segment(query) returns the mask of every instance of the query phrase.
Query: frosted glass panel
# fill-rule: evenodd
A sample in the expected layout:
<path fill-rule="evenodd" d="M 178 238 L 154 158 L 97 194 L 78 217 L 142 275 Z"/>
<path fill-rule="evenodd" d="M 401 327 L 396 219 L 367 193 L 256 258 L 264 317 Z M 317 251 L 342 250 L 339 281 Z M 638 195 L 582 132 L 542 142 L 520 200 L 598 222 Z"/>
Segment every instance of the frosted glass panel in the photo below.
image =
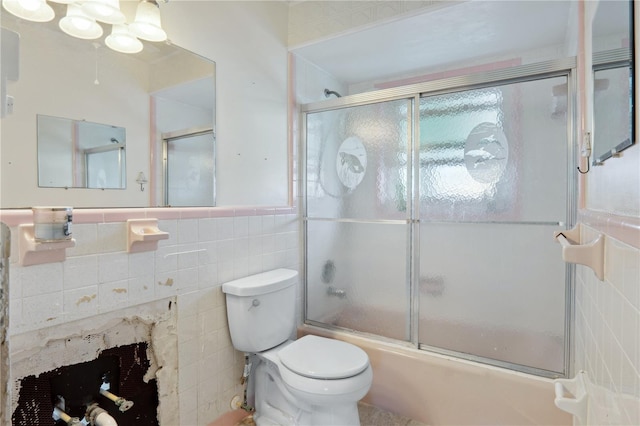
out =
<path fill-rule="evenodd" d="M 214 166 L 214 138 L 212 133 L 208 133 L 167 141 L 167 169 L 166 184 L 167 192 L 166 197 L 168 206 L 215 206 L 214 194 L 215 183 Z"/>
<path fill-rule="evenodd" d="M 567 219 L 568 142 L 566 101 L 553 96 L 566 90 L 567 78 L 558 77 L 428 97 L 421 99 L 420 148 L 420 278 L 419 287 L 420 307 L 419 342 L 429 346 L 560 373 L 564 372 L 565 286 L 565 267 L 552 236 Z"/>
<path fill-rule="evenodd" d="M 86 188 L 124 188 L 125 177 L 124 150 L 119 148 L 114 150 L 89 153 L 85 154 L 86 162 L 87 179 Z"/>
<path fill-rule="evenodd" d="M 408 225 L 395 224 L 346 223 L 308 220 L 307 225 L 307 319 L 337 326 L 408 341 L 407 324 L 408 313 L 407 272 L 407 239 Z"/>
<path fill-rule="evenodd" d="M 478 224 L 440 224 L 420 226 L 421 249 L 420 262 L 420 316 L 419 339 L 421 343 L 441 348 L 557 372 L 563 372 L 564 354 L 565 294 L 565 267 L 556 244 L 551 236 L 560 228 L 549 226 Z"/>
<path fill-rule="evenodd" d="M 566 100 L 554 98 L 553 93 L 567 87 L 567 77 L 553 78 L 421 98 L 420 107 L 420 188 L 421 218 L 429 220 L 482 221 L 566 221 L 567 155 L 567 139 Z"/>
<path fill-rule="evenodd" d="M 337 110 L 307 114 L 307 205 L 309 217 L 340 218 L 394 219 L 407 219 L 406 206 L 408 193 L 407 160 L 409 145 L 409 131 L 412 100 L 398 100 L 383 103 L 345 108 Z"/>

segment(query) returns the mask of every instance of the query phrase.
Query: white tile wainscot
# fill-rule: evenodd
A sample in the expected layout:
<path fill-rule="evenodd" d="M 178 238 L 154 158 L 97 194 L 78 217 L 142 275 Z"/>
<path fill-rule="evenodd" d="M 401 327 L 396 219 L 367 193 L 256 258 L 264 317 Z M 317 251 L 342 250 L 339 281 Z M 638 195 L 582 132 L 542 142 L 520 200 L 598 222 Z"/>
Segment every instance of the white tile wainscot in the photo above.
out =
<path fill-rule="evenodd" d="M 238 380 L 243 368 L 244 356 L 233 349 L 228 332 L 224 296 L 219 288 L 223 282 L 280 267 L 300 270 L 299 223 L 296 207 L 261 207 L 256 208 L 217 208 L 75 209 L 73 231 L 76 246 L 68 249 L 66 261 L 32 266 L 21 266 L 18 262 L 17 228 L 20 224 L 32 222 L 31 210 L 0 210 L 0 220 L 11 228 L 11 250 L 9 274 L 9 303 L 10 315 L 9 338 L 75 321 L 91 321 L 92 316 L 116 313 L 121 310 L 172 297 L 177 299 L 178 357 L 178 388 L 181 426 L 205 425 L 226 411 L 233 396 L 243 392 Z M 158 229 L 169 233 L 168 239 L 158 241 L 157 252 L 127 253 L 127 219 L 158 218 Z"/>

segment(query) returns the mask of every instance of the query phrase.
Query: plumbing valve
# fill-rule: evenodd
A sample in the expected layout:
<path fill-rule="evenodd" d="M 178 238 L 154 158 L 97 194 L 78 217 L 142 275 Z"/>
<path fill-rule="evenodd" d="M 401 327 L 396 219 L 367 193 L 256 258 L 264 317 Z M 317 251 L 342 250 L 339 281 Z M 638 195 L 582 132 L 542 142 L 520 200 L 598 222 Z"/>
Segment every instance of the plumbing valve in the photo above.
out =
<path fill-rule="evenodd" d="M 115 404 L 121 412 L 125 412 L 131 408 L 134 404 L 133 402 L 109 392 L 110 386 L 110 382 L 104 381 L 100 388 L 100 394 L 104 396 L 108 399 L 115 403 Z"/>
<path fill-rule="evenodd" d="M 78 426 L 82 425 L 82 424 L 79 418 L 69 416 L 65 411 L 65 398 L 58 394 L 55 406 L 53 411 L 52 418 L 57 421 L 62 420 L 69 425 L 74 426 Z"/>
<path fill-rule="evenodd" d="M 105 410 L 99 407 L 97 403 L 91 403 L 87 408 L 85 415 L 85 420 L 88 420 L 89 425 L 96 426 L 117 426 L 115 419 Z"/>
<path fill-rule="evenodd" d="M 59 421 L 57 420 L 62 420 L 69 425 L 74 426 L 79 426 L 82 424 L 79 418 L 77 417 L 72 417 L 59 408 L 55 406 L 52 416 L 54 420 Z"/>

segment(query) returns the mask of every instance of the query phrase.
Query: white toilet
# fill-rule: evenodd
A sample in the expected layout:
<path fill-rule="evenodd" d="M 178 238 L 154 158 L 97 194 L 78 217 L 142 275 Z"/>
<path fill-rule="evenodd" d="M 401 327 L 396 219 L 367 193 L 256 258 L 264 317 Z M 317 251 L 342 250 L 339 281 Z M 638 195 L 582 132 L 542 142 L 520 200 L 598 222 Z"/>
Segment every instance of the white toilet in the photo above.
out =
<path fill-rule="evenodd" d="M 368 392 L 372 382 L 372 371 L 367 354 L 359 348 L 346 342 L 310 335 L 305 336 L 297 340 L 290 340 L 295 328 L 295 314 L 297 271 L 285 269 L 279 269 L 224 283 L 222 289 L 226 295 L 227 313 L 232 343 L 237 350 L 256 355 L 257 365 L 254 364 L 251 379 L 255 387 L 255 420 L 258 426 L 271 425 L 360 425 L 356 403 Z"/>

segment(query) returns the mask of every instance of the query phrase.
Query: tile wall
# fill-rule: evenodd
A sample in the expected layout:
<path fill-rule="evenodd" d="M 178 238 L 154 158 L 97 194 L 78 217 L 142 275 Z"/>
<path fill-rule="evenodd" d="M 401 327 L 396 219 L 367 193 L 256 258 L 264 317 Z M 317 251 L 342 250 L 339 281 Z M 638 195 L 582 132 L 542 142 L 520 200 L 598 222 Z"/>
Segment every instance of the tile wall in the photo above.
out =
<path fill-rule="evenodd" d="M 597 425 L 640 425 L 640 249 L 607 235 L 605 241 L 605 279 L 601 282 L 589 267 L 577 265 L 575 316 L 575 372 L 585 370 L 589 379 L 588 389 L 590 395 L 588 417 L 582 424 Z M 584 225 L 582 232 L 582 241 L 593 241 L 602 231 Z"/>
<path fill-rule="evenodd" d="M 17 264 L 17 223 L 23 219 L 9 218 L 12 233 L 9 283 L 10 337 L 76 320 L 89 319 L 95 314 L 109 312 L 177 295 L 178 313 L 178 380 L 181 426 L 205 425 L 229 409 L 232 397 L 243 392 L 238 383 L 245 357 L 233 349 L 227 327 L 224 295 L 221 291 L 221 284 L 227 281 L 279 267 L 299 268 L 298 220 L 294 209 L 267 208 L 236 211 L 232 209 L 172 210 L 170 214 L 178 217 L 162 217 L 158 223 L 160 229 L 169 233 L 170 239 L 161 241 L 157 251 L 127 254 L 125 218 L 143 216 L 154 217 L 154 213 L 139 209 L 118 212 L 74 211 L 73 235 L 77 246 L 67 250 L 67 261 L 23 267 Z"/>

